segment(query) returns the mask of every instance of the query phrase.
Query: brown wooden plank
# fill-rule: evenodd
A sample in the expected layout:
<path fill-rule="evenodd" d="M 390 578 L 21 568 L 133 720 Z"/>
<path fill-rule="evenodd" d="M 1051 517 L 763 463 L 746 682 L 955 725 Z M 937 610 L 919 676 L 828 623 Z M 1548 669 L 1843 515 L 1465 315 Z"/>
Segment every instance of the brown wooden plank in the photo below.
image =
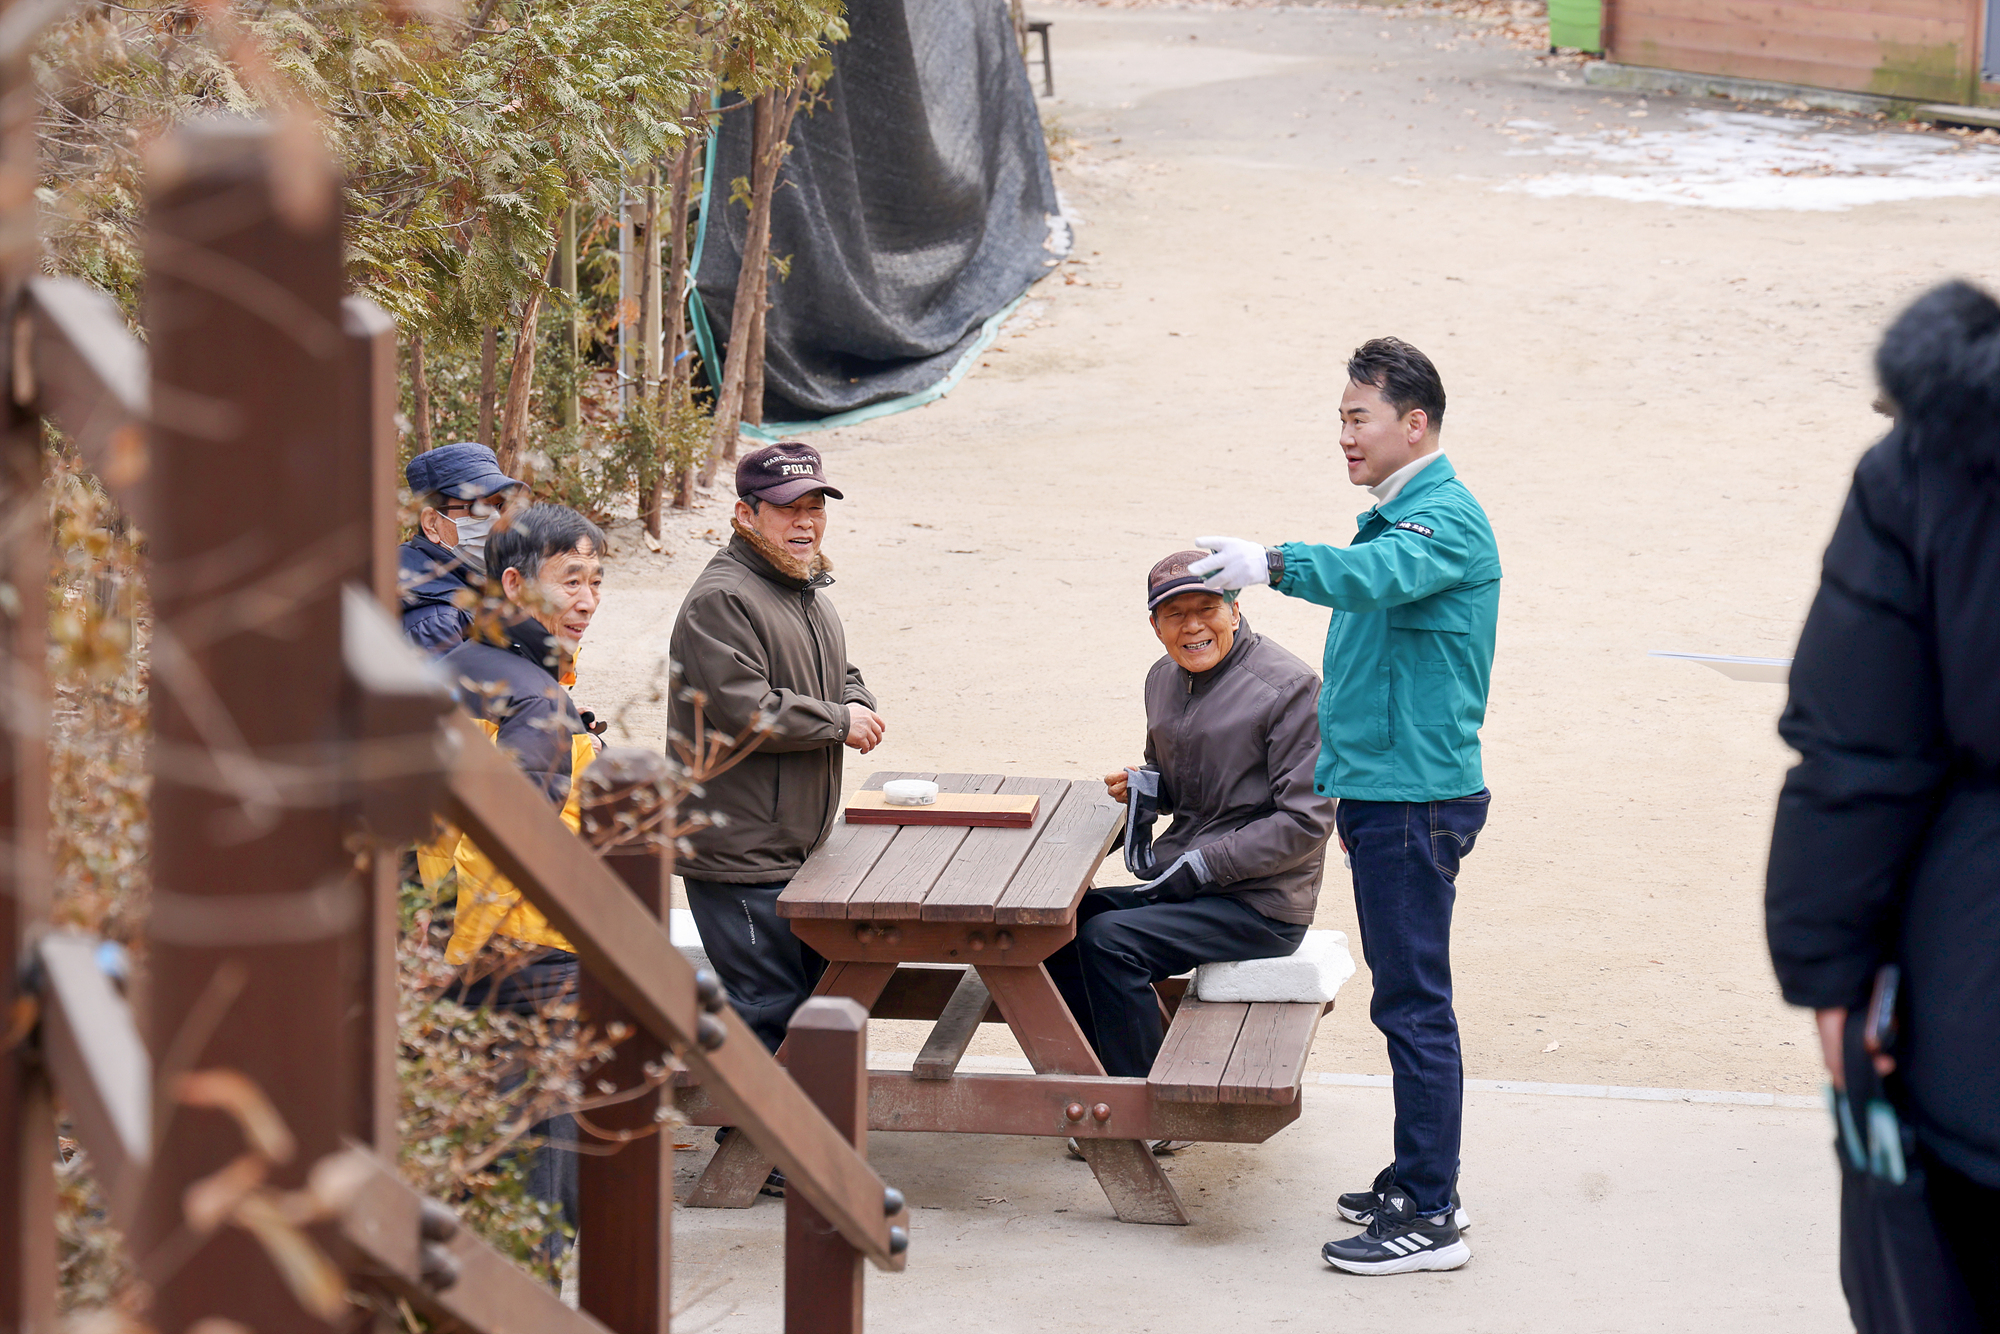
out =
<path fill-rule="evenodd" d="M 142 1184 L 151 1165 L 153 1129 L 152 1064 L 127 1002 L 97 965 L 97 938 L 61 929 L 44 936 L 34 950 L 41 967 L 42 1057 L 53 1076 L 78 1140 L 90 1156 L 92 1171 L 113 1226 L 131 1227 Z"/>
<path fill-rule="evenodd" d="M 847 915 L 851 920 L 860 918 L 916 920 L 931 887 L 969 832 L 962 824 L 903 827 L 848 898 Z M 992 794 L 1001 786 L 1002 775 L 941 774 L 938 779 L 942 801 L 947 794 Z"/>
<path fill-rule="evenodd" d="M 401 1297 L 440 1326 L 493 1334 L 612 1334 L 587 1313 L 570 1309 L 554 1289 L 542 1283 L 459 1224 L 444 1205 L 426 1200 L 402 1181 L 392 1164 L 360 1148 L 353 1148 L 318 1167 L 328 1179 L 348 1184 L 353 1191 L 334 1222 L 349 1264 L 362 1285 Z M 443 1286 L 425 1278 L 427 1257 L 456 1278 Z M 449 1235 L 433 1242 L 422 1239 L 427 1214 L 433 1228 L 449 1228 Z"/>
<path fill-rule="evenodd" d="M 1250 1007 L 1240 1003 L 1215 1003 L 1191 999 L 1183 1000 L 1147 1079 L 1156 1097 L 1167 1101 L 1220 1102 L 1219 1087 Z"/>
<path fill-rule="evenodd" d="M 154 517 L 144 483 L 149 461 L 146 431 L 151 416 L 149 370 L 145 348 L 129 330 L 122 312 L 108 295 L 80 279 L 36 275 L 24 284 L 22 322 L 15 335 L 26 343 L 14 350 L 15 366 L 30 370 L 35 408 L 52 419 L 73 442 L 94 475 L 102 481 L 127 515 L 150 531 Z M 219 411 L 204 401 L 175 403 L 177 412 Z"/>
<path fill-rule="evenodd" d="M 1306 1060 L 1323 1009 L 1318 1003 L 1252 1003 L 1218 1086 L 1219 1100 L 1225 1103 L 1286 1104 L 1297 1099 Z"/>
<path fill-rule="evenodd" d="M 1888 0 L 1873 0 L 1866 6 L 1786 3 L 1751 6 L 1717 6 L 1713 0 L 1671 0 L 1647 6 L 1620 6 L 1617 20 L 1653 29 L 1678 23 L 1703 24 L 1731 35 L 1745 50 L 1763 46 L 1777 50 L 1790 40 L 1820 38 L 1865 40 L 1909 46 L 1964 40 L 1971 16 L 1961 0 L 1926 0 L 1902 14 L 1890 13 Z"/>
<path fill-rule="evenodd" d="M 870 1010 L 872 1018 L 933 1021 L 940 1017 L 965 970 L 951 966 L 899 966 Z M 998 1007 L 990 1003 L 982 1022 L 1004 1023 Z"/>
<path fill-rule="evenodd" d="M 540 791 L 471 722 L 463 717 L 449 720 L 448 728 L 458 739 L 446 817 L 466 833 L 574 946 L 585 968 L 592 970 L 643 1027 L 671 1044 L 737 1124 L 783 1167 L 793 1189 L 799 1190 L 881 1269 L 901 1270 L 904 1256 L 892 1252 L 881 1206 L 882 1179 L 809 1101 L 728 1005 L 712 1018 L 723 1027 L 721 1045 L 705 1049 L 695 1041 L 698 1030 L 693 968 L 669 939 L 666 924 L 649 915 L 620 880 L 565 827 Z"/>
<path fill-rule="evenodd" d="M 845 918 L 848 900 L 899 832 L 898 827 L 858 825 L 836 822 L 824 843 L 811 854 L 780 896 L 778 910 L 781 916 L 803 918 Z M 879 790 L 885 781 L 901 778 L 937 779 L 939 775 L 929 772 L 878 771 L 864 781 L 864 790 Z"/>
<path fill-rule="evenodd" d="M 1070 790 L 1014 876 L 994 913 L 996 923 L 1053 924 L 1070 922 L 1074 917 L 1076 906 L 1123 823 L 1125 806 L 1112 800 L 1099 779 L 1071 783 Z"/>
<path fill-rule="evenodd" d="M 869 1093 L 866 1008 L 847 998 L 812 997 L 791 1018 L 785 1043 L 791 1054 L 789 1069 L 798 1083 L 839 1132 L 849 1137 L 858 1153 L 866 1154 Z M 802 1334 L 862 1334 L 864 1278 L 862 1258 L 801 1194 L 788 1191 L 785 1206 L 784 1329 Z M 892 1211 L 891 1221 L 907 1240 L 907 1210 L 901 1206 Z"/>
<path fill-rule="evenodd" d="M 913 1078 L 925 1080 L 942 1080 L 951 1078 L 992 1003 L 990 993 L 976 970 L 967 969 L 913 1064 Z"/>
<path fill-rule="evenodd" d="M 152 596 L 150 906 L 141 1025 L 158 1079 L 170 1082 L 187 1069 L 232 1069 L 262 1094 L 293 1145 L 264 1180 L 275 1191 L 297 1190 L 354 1129 L 345 1027 L 363 894 L 348 811 L 332 793 L 301 799 L 264 769 L 269 757 L 313 755 L 333 765 L 348 751 L 341 646 L 343 584 L 368 580 L 370 523 L 362 502 L 372 464 L 345 433 L 346 365 L 340 331 L 344 274 L 337 175 L 323 157 L 284 150 L 273 122 L 218 118 L 182 123 L 159 146 L 182 166 L 148 181 L 144 282 L 154 404 L 171 404 L 147 436 L 147 584 Z M 312 1326 L 285 1269 L 242 1228 L 190 1229 L 186 1192 L 246 1152 L 243 1132 L 223 1114 L 160 1116 L 152 1163 L 128 1239 L 133 1255 L 155 1257 L 145 1319 L 157 1329 L 182 1331 L 207 1318 L 273 1334 Z M 314 539 L 302 548 L 293 518 L 276 506 L 218 504 L 250 477 L 315 480 Z M 324 205 L 281 214 L 274 203 L 279 158 Z M 33 718 L 40 699 L 9 678 L 9 717 Z"/>
<path fill-rule="evenodd" d="M 774 1161 L 748 1136 L 732 1135 L 721 1143 L 684 1201 L 690 1207 L 717 1208 L 747 1208 L 755 1203 Z M 871 1009 L 896 970 L 895 964 L 831 962 L 816 987 L 814 996 L 844 997 L 856 1001 L 864 1010 Z M 781 1044 L 777 1056 L 781 1064 L 786 1058 L 789 1037 Z"/>
<path fill-rule="evenodd" d="M 953 965 L 985 963 L 1023 965 L 1044 960 L 1075 937 L 1073 924 L 1001 926 L 976 923 L 810 919 L 796 917 L 789 922 L 796 936 L 827 959 L 892 964 L 929 963 Z"/>
<path fill-rule="evenodd" d="M 979 971 L 1037 1073 L 1103 1075 L 1103 1069 L 1043 965 L 1031 967 L 982 966 Z M 1151 1151 L 1143 1127 L 1132 1127 L 1130 1139 L 1078 1138 L 1079 1149 L 1120 1220 L 1181 1226 L 1190 1221 L 1172 1183 Z M 1101 1125 L 1109 1133 L 1117 1133 L 1124 1125 L 1113 1126 L 1115 1114 Z"/>
<path fill-rule="evenodd" d="M 1881 0 L 1862 11 L 1855 7 L 1791 2 L 1720 7 L 1697 0 L 1653 0 L 1649 3 L 1621 4 L 1607 29 L 1614 59 L 1640 65 L 1890 95 L 1957 99 L 1969 92 L 1975 65 L 1970 10 L 1959 0 Z M 1957 49 L 1956 67 L 1898 66 L 1899 54 L 1911 50 L 1945 51 Z"/>
<path fill-rule="evenodd" d="M 1299 1103 L 1284 1105 L 1163 1102 L 1153 1099 L 1145 1080 L 1082 1075 L 1062 1076 L 960 1072 L 946 1081 L 917 1080 L 908 1072 L 870 1071 L 870 1131 L 907 1131 L 1061 1137 L 1074 1136 L 1081 1141 L 1113 1139 L 1178 1139 L 1210 1142 L 1261 1143 L 1299 1117 Z M 714 1126 L 726 1118 L 698 1084 L 677 1085 L 674 1103 L 692 1125 Z M 1089 1110 L 1102 1102 L 1110 1111 L 1102 1125 Z M 1087 1110 L 1079 1120 L 1071 1121 L 1067 1114 L 1073 1103 Z"/>
<path fill-rule="evenodd" d="M 863 790 L 854 794 L 845 807 L 846 822 L 922 826 L 988 827 L 1030 829 L 1041 800 L 1036 795 L 1004 795 L 988 790 L 973 791 L 948 789 L 940 782 L 940 793 L 932 803 L 916 806 L 889 803 L 880 792 Z M 996 788 L 1002 776 L 991 775 Z"/>
<path fill-rule="evenodd" d="M 656 1118 L 663 1098 L 657 1091 L 591 1111 L 579 1120 L 581 1150 L 577 1155 L 577 1227 L 593 1241 L 576 1255 L 579 1306 L 617 1334 L 669 1334 L 672 1305 L 672 1217 L 674 1209 L 674 1153 Z M 664 1043 L 639 1027 L 589 970 L 580 976 L 577 996 L 582 1020 L 603 1031 L 616 1022 L 635 1029 L 591 1075 L 594 1085 L 629 1090 L 645 1088 L 649 1069 L 670 1056 Z M 635 776 L 665 773 L 665 757 L 658 752 L 611 749 L 583 776 L 586 829 L 607 827 L 621 805 L 630 812 L 630 798 L 620 803 L 618 790 Z M 640 844 L 604 856 L 604 861 L 655 919 L 669 902 L 670 859 L 658 847 Z"/>
<path fill-rule="evenodd" d="M 1070 791 L 1068 780 L 1009 777 L 1001 784 L 1001 793 L 1034 794 L 1042 798 L 1029 831 L 978 828 L 969 832 L 924 901 L 922 916 L 927 921 L 992 922 L 996 906 L 1043 829 Z"/>

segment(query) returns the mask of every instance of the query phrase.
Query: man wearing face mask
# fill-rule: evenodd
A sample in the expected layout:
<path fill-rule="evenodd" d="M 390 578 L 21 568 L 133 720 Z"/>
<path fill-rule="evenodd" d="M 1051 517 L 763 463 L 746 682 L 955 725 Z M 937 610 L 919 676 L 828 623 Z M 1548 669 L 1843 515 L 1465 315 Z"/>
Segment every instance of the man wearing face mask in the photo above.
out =
<path fill-rule="evenodd" d="M 1144 1078 L 1152 1067 L 1165 1035 L 1154 984 L 1204 963 L 1287 956 L 1298 947 L 1312 921 L 1336 804 L 1313 791 L 1318 679 L 1302 661 L 1243 621 L 1234 594 L 1216 593 L 1188 568 L 1207 553 L 1185 550 L 1164 558 L 1148 572 L 1147 599 L 1152 629 L 1167 651 L 1146 676 L 1144 765 L 1105 775 L 1110 796 L 1128 804 L 1124 862 L 1142 882 L 1134 887 L 1091 889 L 1079 904 L 1077 936 L 1045 964 L 1110 1076 Z M 1155 840 L 1151 828 L 1157 814 L 1172 814 L 1172 825 Z M 1156 1153 L 1182 1147 L 1162 1140 Z"/>
<path fill-rule="evenodd" d="M 406 480 L 421 506 L 417 533 L 398 550 L 403 629 L 412 643 L 436 656 L 445 653 L 463 641 L 481 594 L 486 540 L 512 493 L 523 484 L 501 472 L 494 451 L 476 442 L 458 442 L 417 454 L 406 467 Z"/>

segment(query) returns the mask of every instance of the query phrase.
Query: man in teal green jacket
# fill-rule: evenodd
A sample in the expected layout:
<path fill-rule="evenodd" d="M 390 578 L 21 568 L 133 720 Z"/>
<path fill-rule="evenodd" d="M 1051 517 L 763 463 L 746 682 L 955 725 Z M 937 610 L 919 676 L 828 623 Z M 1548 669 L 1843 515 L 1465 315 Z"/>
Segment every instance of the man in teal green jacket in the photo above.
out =
<path fill-rule="evenodd" d="M 1339 1196 L 1339 1213 L 1367 1230 L 1322 1248 L 1326 1261 L 1352 1273 L 1385 1273 L 1456 1268 L 1470 1258 L 1457 1191 L 1462 1110 L 1462 1064 L 1450 980 L 1449 936 L 1458 867 L 1485 823 L 1489 800 L 1482 775 L 1478 731 L 1484 719 L 1495 640 L 1501 569 L 1489 520 L 1438 448 L 1446 395 L 1435 367 L 1419 350 L 1385 337 L 1356 349 L 1341 404 L 1341 443 L 1349 478 L 1377 499 L 1346 548 L 1297 542 L 1270 547 L 1236 538 L 1199 538 L 1215 554 L 1189 567 L 1219 590 L 1268 583 L 1279 592 L 1333 608 L 1324 661 L 1315 790 L 1340 799 L 1335 826 L 1350 860 L 1362 946 L 1373 975 L 1371 1017 L 1388 1041 L 1396 1108 L 1395 1161 L 1365 1190 Z"/>

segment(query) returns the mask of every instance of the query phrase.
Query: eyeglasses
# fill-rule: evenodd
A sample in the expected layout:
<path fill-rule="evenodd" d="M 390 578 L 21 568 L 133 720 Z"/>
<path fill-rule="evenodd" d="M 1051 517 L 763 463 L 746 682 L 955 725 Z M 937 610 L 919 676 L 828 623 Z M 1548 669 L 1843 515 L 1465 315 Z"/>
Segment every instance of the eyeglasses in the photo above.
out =
<path fill-rule="evenodd" d="M 436 507 L 437 511 L 446 518 L 498 516 L 505 507 L 505 496 L 503 492 L 500 496 L 468 500 L 457 498 L 443 498 Z"/>

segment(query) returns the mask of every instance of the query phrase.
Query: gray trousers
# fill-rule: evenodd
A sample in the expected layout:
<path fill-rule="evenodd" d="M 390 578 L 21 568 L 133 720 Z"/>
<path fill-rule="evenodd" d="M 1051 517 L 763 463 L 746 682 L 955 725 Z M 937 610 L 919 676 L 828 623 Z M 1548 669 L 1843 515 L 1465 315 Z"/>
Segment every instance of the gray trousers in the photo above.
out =
<path fill-rule="evenodd" d="M 797 939 L 786 920 L 777 914 L 776 901 L 788 882 L 746 885 L 682 878 L 704 949 L 738 1016 L 773 1053 L 783 1040 L 792 1014 L 810 996 L 826 967 L 826 960 Z"/>

